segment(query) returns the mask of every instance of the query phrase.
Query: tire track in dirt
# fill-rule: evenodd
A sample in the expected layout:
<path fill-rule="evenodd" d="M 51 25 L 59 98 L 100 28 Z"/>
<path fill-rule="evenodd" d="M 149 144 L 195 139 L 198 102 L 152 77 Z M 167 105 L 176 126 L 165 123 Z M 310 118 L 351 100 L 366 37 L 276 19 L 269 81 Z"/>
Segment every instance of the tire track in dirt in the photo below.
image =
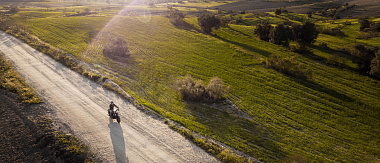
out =
<path fill-rule="evenodd" d="M 93 152 L 97 153 L 103 162 L 218 162 L 215 158 L 211 156 L 160 121 L 153 118 L 141 112 L 132 105 L 114 93 L 85 78 L 60 64 L 49 57 L 33 49 L 26 44 L 3 32 L 0 32 L 0 49 L 5 55 L 14 65 L 16 70 L 19 72 L 44 100 L 48 104 L 53 107 L 52 119 L 62 126 L 69 126 L 68 130 L 74 135 L 83 141 Z M 121 124 L 116 123 L 106 115 L 106 110 L 111 99 L 120 107 L 121 120 Z"/>

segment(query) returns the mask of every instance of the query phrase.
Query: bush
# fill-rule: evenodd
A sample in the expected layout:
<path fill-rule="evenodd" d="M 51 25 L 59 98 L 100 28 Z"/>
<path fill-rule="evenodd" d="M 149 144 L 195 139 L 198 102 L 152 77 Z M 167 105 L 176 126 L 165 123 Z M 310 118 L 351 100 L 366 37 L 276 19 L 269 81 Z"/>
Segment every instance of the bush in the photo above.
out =
<path fill-rule="evenodd" d="M 360 25 L 360 31 L 362 31 L 367 28 L 370 28 L 371 22 L 368 20 L 364 19 L 359 21 Z"/>
<path fill-rule="evenodd" d="M 179 25 L 183 23 L 183 19 L 185 18 L 185 14 L 180 12 L 176 10 L 175 10 L 171 12 L 169 16 L 170 20 L 170 22 L 174 25 Z"/>
<path fill-rule="evenodd" d="M 211 101 L 217 101 L 223 98 L 223 96 L 227 93 L 230 88 L 231 87 L 228 87 L 226 88 L 223 81 L 219 78 L 217 77 L 212 77 L 206 88 L 206 91 L 209 99 L 210 97 Z"/>
<path fill-rule="evenodd" d="M 275 12 L 276 15 L 280 15 L 282 11 L 280 10 L 282 9 L 276 9 Z"/>
<path fill-rule="evenodd" d="M 328 44 L 324 42 L 320 42 L 319 45 L 320 47 L 325 49 L 329 49 L 328 45 L 326 45 Z"/>
<path fill-rule="evenodd" d="M 128 57 L 130 56 L 129 49 L 127 43 L 123 38 L 119 37 L 115 39 L 110 39 L 106 45 L 103 50 L 103 54 L 108 57 L 112 58 L 119 57 Z"/>
<path fill-rule="evenodd" d="M 297 44 L 295 45 L 291 45 L 290 48 L 291 51 L 294 52 L 301 54 L 311 54 L 313 53 L 312 49 L 308 48 L 305 44 Z"/>
<path fill-rule="evenodd" d="M 174 85 L 175 89 L 179 92 L 181 97 L 183 100 L 192 101 L 214 102 L 218 101 L 224 98 L 224 95 L 229 92 L 230 87 L 225 87 L 224 83 L 221 79 L 217 77 L 213 77 L 210 81 L 207 87 L 205 87 L 202 80 L 195 80 L 189 75 L 187 75 L 184 79 L 180 79 L 176 81 Z"/>
<path fill-rule="evenodd" d="M 371 62 L 374 57 L 375 59 L 375 51 L 361 44 L 356 44 L 351 51 L 352 58 L 352 62 L 357 64 L 358 66 L 359 71 L 363 73 L 369 73 L 369 72 L 371 69 Z"/>
<path fill-rule="evenodd" d="M 198 17 L 198 23 L 202 29 L 205 33 L 210 33 L 212 32 L 212 28 L 218 29 L 221 25 L 221 20 L 215 16 L 213 15 L 204 14 L 200 17 Z"/>
<path fill-rule="evenodd" d="M 371 70 L 369 74 L 375 77 L 380 78 L 380 50 L 378 50 L 376 54 L 376 57 L 372 59 L 371 64 Z"/>
<path fill-rule="evenodd" d="M 342 37 L 345 36 L 345 33 L 339 29 L 337 28 L 332 28 L 328 27 L 326 28 L 319 28 L 318 32 L 319 31 L 321 33 L 334 36 L 338 36 Z"/>
<path fill-rule="evenodd" d="M 271 55 L 267 60 L 266 58 L 265 65 L 269 68 L 271 68 L 281 73 L 299 78 L 308 79 L 306 78 L 311 78 L 311 71 L 305 68 L 304 67 L 302 64 L 297 62 L 294 57 L 288 58 L 284 58 L 279 55 Z"/>

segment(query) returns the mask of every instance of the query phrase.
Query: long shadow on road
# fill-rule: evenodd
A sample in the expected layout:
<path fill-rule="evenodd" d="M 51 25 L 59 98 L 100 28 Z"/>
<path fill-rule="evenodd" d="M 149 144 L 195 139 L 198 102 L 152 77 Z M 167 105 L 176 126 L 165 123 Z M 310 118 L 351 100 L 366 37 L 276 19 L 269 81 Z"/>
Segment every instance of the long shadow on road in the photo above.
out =
<path fill-rule="evenodd" d="M 129 161 L 127 157 L 126 156 L 125 144 L 123 132 L 122 128 L 118 122 L 114 123 L 113 119 L 110 118 L 108 127 L 110 128 L 110 135 L 113 146 L 114 151 L 117 163 L 129 163 Z"/>

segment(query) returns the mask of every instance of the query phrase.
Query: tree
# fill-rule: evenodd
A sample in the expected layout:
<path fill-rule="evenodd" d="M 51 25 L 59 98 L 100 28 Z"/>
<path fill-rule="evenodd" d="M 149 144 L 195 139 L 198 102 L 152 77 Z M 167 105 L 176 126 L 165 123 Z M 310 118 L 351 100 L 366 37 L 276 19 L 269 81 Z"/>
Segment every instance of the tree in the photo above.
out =
<path fill-rule="evenodd" d="M 308 12 L 307 15 L 308 13 L 308 18 L 312 18 L 312 12 Z"/>
<path fill-rule="evenodd" d="M 178 25 L 182 23 L 184 18 L 185 18 L 185 14 L 182 13 L 177 11 L 178 10 L 173 10 L 170 14 L 169 16 L 170 20 L 170 22 L 174 25 Z"/>
<path fill-rule="evenodd" d="M 376 54 L 375 53 L 376 57 L 372 59 L 371 64 L 371 70 L 369 74 L 375 77 L 380 78 L 380 50 L 378 50 Z"/>
<path fill-rule="evenodd" d="M 127 43 L 123 38 L 119 37 L 115 38 L 117 39 L 111 39 L 106 45 L 103 50 L 103 54 L 107 56 L 108 57 L 112 58 L 119 57 L 130 57 L 129 50 Z"/>
<path fill-rule="evenodd" d="M 295 41 L 296 41 L 301 44 L 310 44 L 314 42 L 315 42 L 319 33 L 314 23 L 308 21 L 301 25 L 295 25 L 293 28 L 294 37 Z"/>
<path fill-rule="evenodd" d="M 275 12 L 276 15 L 280 15 L 282 13 L 281 9 L 276 9 Z"/>
<path fill-rule="evenodd" d="M 269 38 L 270 36 L 270 42 L 278 45 L 289 46 L 289 40 L 292 39 L 292 29 L 288 26 L 283 25 L 285 24 L 280 24 L 274 28 L 270 31 Z"/>
<path fill-rule="evenodd" d="M 255 30 L 254 32 L 259 38 L 260 39 L 265 41 L 269 41 L 270 39 L 269 35 L 272 28 L 273 28 L 271 24 L 267 21 L 262 21 L 261 23 L 257 25 Z"/>
<path fill-rule="evenodd" d="M 198 17 L 198 23 L 201 27 L 204 32 L 206 33 L 210 33 L 212 32 L 212 28 L 218 29 L 220 27 L 221 23 L 220 19 L 215 16 L 215 15 L 204 14 L 200 17 Z"/>
<path fill-rule="evenodd" d="M 361 44 L 356 44 L 358 45 L 355 45 L 351 52 L 352 58 L 352 62 L 358 64 L 359 71 L 363 73 L 368 73 L 371 69 L 371 62 L 375 56 L 375 51 Z"/>
<path fill-rule="evenodd" d="M 367 28 L 370 28 L 371 24 L 371 22 L 365 19 L 361 20 L 359 21 L 361 22 L 359 22 L 361 26 L 360 27 L 360 31 L 362 31 Z"/>

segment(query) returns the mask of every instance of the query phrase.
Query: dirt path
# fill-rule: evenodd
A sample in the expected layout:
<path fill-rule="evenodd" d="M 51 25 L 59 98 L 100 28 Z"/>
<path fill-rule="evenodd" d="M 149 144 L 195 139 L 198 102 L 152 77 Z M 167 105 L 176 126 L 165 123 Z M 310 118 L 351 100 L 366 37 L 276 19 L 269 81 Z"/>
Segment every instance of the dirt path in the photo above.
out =
<path fill-rule="evenodd" d="M 211 156 L 198 147 L 193 144 L 161 122 L 141 112 L 132 105 L 115 94 L 109 91 L 74 72 L 47 56 L 39 52 L 13 37 L 1 31 L 0 32 L 0 49 L 8 59 L 12 61 L 16 69 L 32 86 L 48 105 L 49 104 L 54 110 L 52 114 L 53 120 L 69 128 L 72 133 L 90 147 L 93 152 L 98 153 L 103 162 L 213 162 L 218 162 L 215 158 Z M 120 107 L 121 119 L 121 125 L 114 120 L 110 120 L 106 114 L 106 110 L 111 99 Z"/>

